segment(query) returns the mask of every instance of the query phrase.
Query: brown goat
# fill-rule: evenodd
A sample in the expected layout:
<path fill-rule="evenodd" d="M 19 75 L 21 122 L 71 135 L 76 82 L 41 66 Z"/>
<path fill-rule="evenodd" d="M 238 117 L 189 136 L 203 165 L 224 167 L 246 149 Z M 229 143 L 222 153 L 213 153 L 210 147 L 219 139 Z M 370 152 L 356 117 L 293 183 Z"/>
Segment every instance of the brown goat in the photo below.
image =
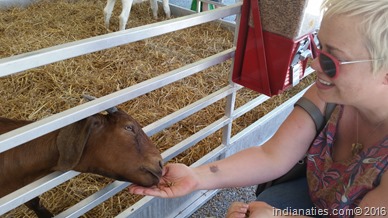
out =
<path fill-rule="evenodd" d="M 82 172 L 98 174 L 118 180 L 130 182 L 144 186 L 152 186 L 158 183 L 162 173 L 162 158 L 159 151 L 143 131 L 139 123 L 121 109 L 107 114 L 97 114 L 52 132 L 4 152 L 0 154 L 0 198 L 52 172 L 72 170 Z M 31 121 L 22 121 L 0 118 L 0 134 L 7 132 L 31 123 Z M 52 215 L 44 207 L 40 207 L 39 199 L 38 197 L 26 203 L 29 208 L 34 210 L 39 217 L 47 217 Z"/>

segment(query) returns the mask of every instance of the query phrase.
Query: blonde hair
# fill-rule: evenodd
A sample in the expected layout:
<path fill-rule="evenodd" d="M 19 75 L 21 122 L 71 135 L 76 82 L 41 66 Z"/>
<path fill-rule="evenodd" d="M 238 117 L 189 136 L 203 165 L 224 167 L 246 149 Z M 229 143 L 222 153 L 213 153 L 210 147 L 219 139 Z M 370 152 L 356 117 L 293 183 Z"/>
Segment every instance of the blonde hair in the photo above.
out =
<path fill-rule="evenodd" d="M 388 19 L 388 0 L 323 0 L 322 9 L 325 17 L 340 15 L 362 17 L 362 21 L 360 25 L 360 30 L 364 35 L 365 41 L 365 45 L 372 59 L 384 59 L 380 61 L 374 61 L 372 65 L 372 71 L 375 73 L 383 69 L 388 69 L 388 24 L 387 26 Z"/>

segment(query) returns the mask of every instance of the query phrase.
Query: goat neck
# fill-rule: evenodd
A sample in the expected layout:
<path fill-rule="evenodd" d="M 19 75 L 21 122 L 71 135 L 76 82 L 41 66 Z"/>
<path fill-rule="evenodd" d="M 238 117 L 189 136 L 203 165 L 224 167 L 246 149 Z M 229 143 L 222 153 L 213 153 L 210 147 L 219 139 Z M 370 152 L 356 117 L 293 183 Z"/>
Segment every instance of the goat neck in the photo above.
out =
<path fill-rule="evenodd" d="M 56 166 L 59 155 L 59 153 L 55 146 L 52 146 L 52 141 L 55 141 L 56 136 L 56 132 L 47 134 L 43 137 L 39 137 L 31 142 L 26 143 L 11 149 L 4 152 L 0 153 L 0 188 L 0 197 L 1 197 L 37 179 L 38 178 L 48 174 L 53 171 L 53 167 Z M 0 134 L 7 132 L 30 123 L 30 121 L 16 121 L 3 118 L 0 118 Z"/>

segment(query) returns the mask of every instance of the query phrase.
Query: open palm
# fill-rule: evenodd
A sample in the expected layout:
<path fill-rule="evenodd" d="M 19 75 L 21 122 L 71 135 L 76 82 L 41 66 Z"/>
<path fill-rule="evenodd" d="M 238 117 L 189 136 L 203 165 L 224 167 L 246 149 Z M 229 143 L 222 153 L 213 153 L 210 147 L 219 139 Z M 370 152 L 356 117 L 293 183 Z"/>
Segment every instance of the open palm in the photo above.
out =
<path fill-rule="evenodd" d="M 198 180 L 197 177 L 190 167 L 183 164 L 169 164 L 164 167 L 163 171 L 163 175 L 158 185 L 150 187 L 145 187 L 139 186 L 134 184 L 129 187 L 129 191 L 134 194 L 155 196 L 165 198 L 171 198 L 183 196 L 190 193 L 195 190 L 196 185 Z"/>

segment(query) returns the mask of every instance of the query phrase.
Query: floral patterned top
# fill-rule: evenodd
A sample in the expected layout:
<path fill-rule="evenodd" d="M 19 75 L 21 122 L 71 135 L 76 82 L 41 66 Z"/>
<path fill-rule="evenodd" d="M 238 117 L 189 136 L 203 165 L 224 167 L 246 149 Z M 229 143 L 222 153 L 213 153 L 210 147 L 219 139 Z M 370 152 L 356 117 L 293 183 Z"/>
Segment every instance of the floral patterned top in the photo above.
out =
<path fill-rule="evenodd" d="M 333 216 L 335 210 L 350 211 L 356 207 L 367 193 L 379 185 L 382 176 L 388 167 L 388 134 L 378 143 L 361 151 L 360 153 L 355 155 L 352 159 L 341 161 L 333 161 L 332 156 L 332 151 L 333 145 L 336 139 L 336 134 L 338 122 L 341 118 L 343 110 L 343 106 L 338 105 L 333 112 L 327 124 L 321 133 L 317 137 L 309 150 L 307 157 L 307 177 L 309 185 L 310 195 L 313 202 L 317 208 L 328 210 L 328 217 L 354 217 L 346 214 L 342 216 L 337 215 Z"/>

